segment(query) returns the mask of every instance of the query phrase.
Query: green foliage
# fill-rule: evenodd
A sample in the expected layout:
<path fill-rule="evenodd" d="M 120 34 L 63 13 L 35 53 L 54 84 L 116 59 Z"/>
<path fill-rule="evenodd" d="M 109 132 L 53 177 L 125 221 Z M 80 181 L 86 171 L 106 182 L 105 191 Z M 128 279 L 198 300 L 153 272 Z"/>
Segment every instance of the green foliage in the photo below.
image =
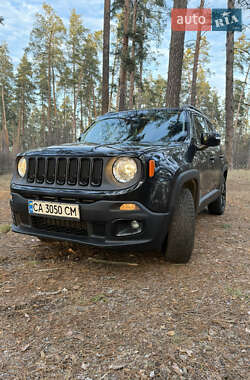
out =
<path fill-rule="evenodd" d="M 209 52 L 210 46 L 205 34 L 201 38 L 200 52 L 199 57 L 197 77 L 197 107 L 199 108 L 209 117 L 220 133 L 224 134 L 224 116 L 219 97 L 215 89 L 211 88 L 208 79 L 211 73 L 208 67 L 210 60 L 210 56 Z M 183 64 L 182 81 L 181 100 L 182 104 L 189 104 L 191 99 L 192 72 L 193 68 L 195 48 L 195 41 L 187 44 L 184 54 Z"/>
<path fill-rule="evenodd" d="M 157 79 L 154 79 L 150 73 L 149 77 L 145 78 L 143 81 L 143 83 L 142 106 L 147 108 L 162 107 L 164 106 L 166 87 L 167 83 L 165 79 L 159 75 L 158 75 Z"/>
<path fill-rule="evenodd" d="M 72 10 L 68 31 L 67 32 L 62 20 L 49 4 L 43 4 L 42 13 L 37 13 L 31 34 L 29 44 L 17 68 L 15 78 L 13 72 L 13 68 L 6 43 L 0 46 L 0 73 L 1 85 L 4 85 L 4 94 L 7 125 L 9 132 L 11 148 L 18 151 L 49 144 L 53 142 L 70 142 L 74 139 L 73 122 L 75 118 L 77 131 L 84 128 L 100 111 L 99 97 L 101 85 L 99 54 L 102 48 L 102 31 L 91 33 L 83 26 L 82 17 Z"/>
<path fill-rule="evenodd" d="M 29 43 L 14 75 L 12 63 L 6 43 L 0 44 L 0 85 L 4 90 L 4 102 L 0 101 L 0 150 L 3 145 L 3 103 L 5 108 L 6 120 L 11 150 L 15 150 L 20 135 L 19 148 L 24 150 L 38 146 L 48 145 L 52 142 L 60 143 L 74 141 L 75 137 L 93 121 L 101 112 L 101 67 L 100 58 L 102 51 L 102 31 L 91 32 L 85 28 L 83 18 L 73 9 L 70 16 L 69 25 L 66 29 L 62 20 L 50 5 L 44 4 L 41 12 L 36 15 Z M 169 11 L 164 0 L 137 0 L 136 29 L 133 31 L 133 13 L 135 1 L 130 0 L 129 28 L 128 33 L 129 40 L 127 56 L 122 58 L 125 62 L 128 80 L 130 73 L 134 73 L 133 103 L 136 108 L 145 107 L 161 107 L 165 105 L 166 78 L 159 75 L 157 78 L 148 72 L 148 67 L 155 58 L 155 49 L 161 40 L 167 21 L 169 22 Z M 248 115 L 250 102 L 248 88 L 244 81 L 249 63 L 250 41 L 243 32 L 235 43 L 234 88 L 234 105 L 235 115 L 239 111 L 235 138 L 236 144 L 235 151 L 239 156 L 240 146 L 248 151 L 249 121 Z M 225 128 L 223 102 L 209 82 L 210 74 L 208 66 L 210 59 L 210 47 L 205 35 L 202 35 L 201 42 L 197 82 L 197 107 L 201 108 L 215 124 L 223 137 Z M 113 0 L 112 5 L 112 13 L 113 21 L 111 37 L 112 50 L 110 64 L 110 70 L 112 78 L 112 98 L 111 111 L 116 109 L 115 97 L 119 94 L 119 75 L 121 60 L 123 28 L 123 13 L 124 0 Z M 181 104 L 190 103 L 190 99 L 195 42 L 186 43 L 183 66 Z M 132 56 L 132 44 L 135 48 L 135 54 Z M 128 83 L 128 93 L 131 88 Z"/>
<path fill-rule="evenodd" d="M 6 88 L 10 88 L 11 86 L 11 82 L 13 79 L 13 67 L 9 53 L 8 48 L 6 43 L 2 43 L 0 46 L 0 84 Z"/>
<path fill-rule="evenodd" d="M 138 0 L 136 5 L 137 9 L 136 14 L 136 31 L 133 33 L 133 9 L 135 5 L 135 1 L 131 2 L 128 36 L 131 42 L 126 56 L 122 56 L 122 45 L 123 23 L 123 15 L 122 11 L 124 4 L 124 0 L 115 0 L 112 4 L 112 15 L 117 25 L 116 39 L 119 43 L 113 54 L 116 54 L 125 65 L 127 73 L 135 72 L 135 78 L 137 87 L 141 90 L 136 94 L 134 103 L 139 106 L 142 89 L 143 88 L 142 79 L 142 70 L 147 64 L 147 63 L 155 60 L 155 56 L 151 52 L 153 47 L 160 45 L 168 17 L 168 10 L 164 0 Z M 133 59 L 131 56 L 132 42 L 135 42 L 135 55 Z M 118 74 L 116 80 L 119 84 Z"/>
<path fill-rule="evenodd" d="M 244 74 L 250 62 L 250 42 L 248 38 L 247 40 L 246 34 L 243 33 L 243 34 L 239 36 L 238 40 L 235 42 L 234 47 L 234 72 L 237 73 Z"/>
<path fill-rule="evenodd" d="M 5 126 L 13 135 L 13 125 L 15 121 L 15 114 L 13 111 L 13 103 L 14 95 L 13 91 L 14 79 L 13 67 L 9 53 L 8 48 L 6 43 L 2 43 L 0 46 L 0 91 L 1 95 L 0 108 L 0 150 L 8 150 L 8 138 L 5 134 L 5 141 L 1 140 L 1 136 L 4 136 L 4 132 Z M 13 136 L 10 136 L 11 141 Z"/>

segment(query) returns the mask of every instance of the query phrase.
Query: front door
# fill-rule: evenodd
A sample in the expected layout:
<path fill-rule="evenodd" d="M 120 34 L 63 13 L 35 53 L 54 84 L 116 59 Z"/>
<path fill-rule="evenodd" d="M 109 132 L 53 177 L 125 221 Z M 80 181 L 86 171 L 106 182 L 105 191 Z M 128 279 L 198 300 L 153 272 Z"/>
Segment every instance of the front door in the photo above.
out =
<path fill-rule="evenodd" d="M 212 152 L 211 152 L 210 148 L 205 148 L 205 149 L 197 151 L 195 155 L 193 163 L 195 167 L 199 170 L 200 174 L 200 198 L 204 197 L 207 194 L 211 191 L 213 186 L 212 171 L 212 167 L 213 165 L 212 160 L 210 160 Z M 207 133 L 207 125 L 204 119 L 201 115 L 197 113 L 193 113 L 194 137 L 195 138 L 197 147 L 201 147 L 202 146 L 201 142 L 201 138 L 202 134 Z"/>

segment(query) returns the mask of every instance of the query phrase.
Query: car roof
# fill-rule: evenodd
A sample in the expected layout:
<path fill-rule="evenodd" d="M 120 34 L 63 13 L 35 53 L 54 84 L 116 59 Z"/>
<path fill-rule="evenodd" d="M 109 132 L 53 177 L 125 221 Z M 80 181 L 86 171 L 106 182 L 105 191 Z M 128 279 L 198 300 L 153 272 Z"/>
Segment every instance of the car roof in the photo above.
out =
<path fill-rule="evenodd" d="M 155 108 L 135 109 L 121 111 L 111 112 L 105 113 L 105 114 L 98 117 L 98 120 L 109 118 L 117 117 L 124 118 L 128 118 L 141 116 L 153 113 L 159 111 L 166 111 L 170 112 L 183 111 L 191 111 L 193 110 L 203 115 L 201 111 L 194 107 L 189 105 L 184 105 L 184 106 L 176 108 L 171 108 L 163 107 Z"/>

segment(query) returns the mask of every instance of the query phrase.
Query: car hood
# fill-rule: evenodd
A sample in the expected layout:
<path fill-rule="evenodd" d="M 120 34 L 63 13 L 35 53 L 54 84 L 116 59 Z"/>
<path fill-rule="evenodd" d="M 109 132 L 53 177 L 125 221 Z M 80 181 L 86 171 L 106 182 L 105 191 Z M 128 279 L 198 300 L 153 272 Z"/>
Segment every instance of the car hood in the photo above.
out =
<path fill-rule="evenodd" d="M 128 143 L 106 144 L 99 145 L 93 144 L 74 143 L 70 144 L 56 145 L 44 148 L 39 148 L 25 152 L 24 155 L 27 156 L 32 156 L 36 155 L 43 156 L 43 155 L 50 156 L 94 156 L 98 157 L 103 156 L 116 156 L 121 155 L 132 156 L 136 156 L 138 157 L 146 153 L 163 151 L 164 150 L 166 151 L 167 147 L 158 145 L 134 144 L 126 142 Z M 171 148 L 172 143 L 167 146 Z"/>

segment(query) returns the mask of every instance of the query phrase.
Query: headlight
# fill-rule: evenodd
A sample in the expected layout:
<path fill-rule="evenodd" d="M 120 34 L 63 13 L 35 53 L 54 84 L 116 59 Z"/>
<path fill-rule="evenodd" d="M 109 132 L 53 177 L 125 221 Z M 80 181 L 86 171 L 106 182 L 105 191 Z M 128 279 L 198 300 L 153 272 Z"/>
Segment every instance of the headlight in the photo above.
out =
<path fill-rule="evenodd" d="M 19 175 L 23 178 L 25 176 L 27 167 L 27 163 L 25 158 L 23 157 L 18 161 L 17 170 Z"/>
<path fill-rule="evenodd" d="M 121 157 L 116 160 L 113 166 L 113 174 L 116 180 L 121 183 L 125 183 L 131 181 L 135 176 L 137 172 L 137 165 L 135 160 L 131 158 L 125 157 Z"/>

